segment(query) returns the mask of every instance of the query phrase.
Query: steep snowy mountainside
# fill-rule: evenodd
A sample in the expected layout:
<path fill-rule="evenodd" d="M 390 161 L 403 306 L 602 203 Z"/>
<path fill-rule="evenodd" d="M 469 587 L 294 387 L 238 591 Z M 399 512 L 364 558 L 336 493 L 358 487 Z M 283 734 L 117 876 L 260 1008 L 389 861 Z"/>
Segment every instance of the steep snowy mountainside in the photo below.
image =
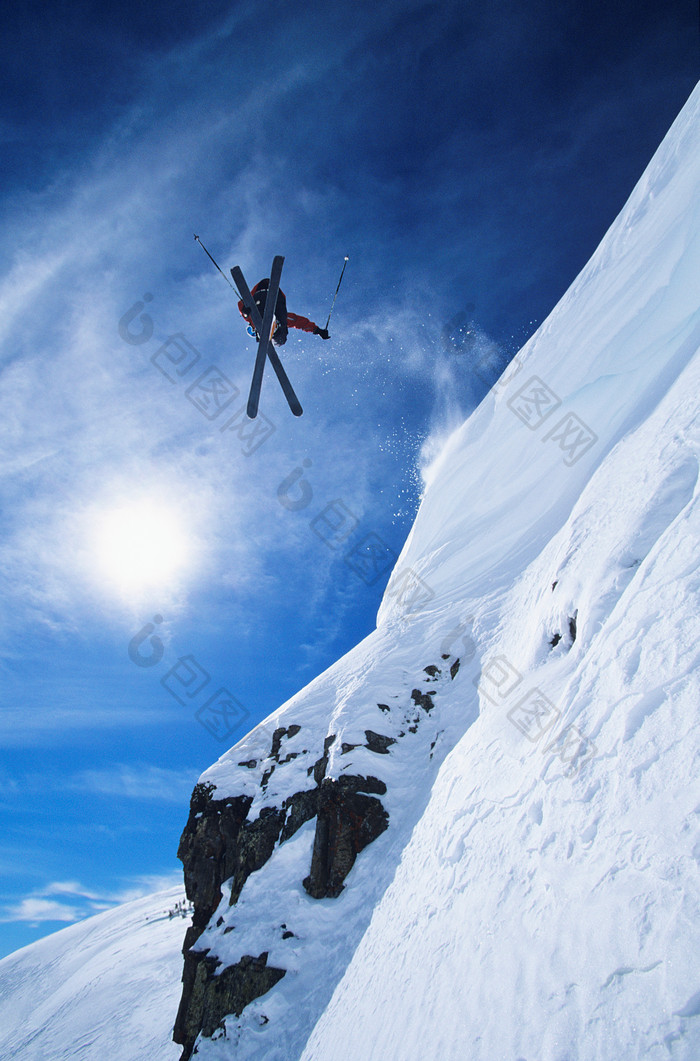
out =
<path fill-rule="evenodd" d="M 303 1053 L 303 1061 L 390 1058 L 394 1061 L 520 1059 L 524 1061 L 694 1060 L 700 1056 L 700 549 L 698 396 L 700 392 L 700 93 L 696 90 L 593 259 L 520 357 L 521 363 L 452 439 L 437 468 L 383 604 L 381 628 L 436 639 L 448 615 L 463 654 L 460 678 L 466 715 L 478 700 L 478 718 L 445 759 L 424 812 L 349 967 Z M 571 412 L 598 438 L 572 463 L 554 443 L 550 425 Z M 533 376 L 545 385 L 539 404 L 522 396 Z M 411 620 L 410 587 L 422 589 L 420 613 Z M 561 401 L 549 418 L 535 425 L 551 394 Z"/>
<path fill-rule="evenodd" d="M 697 88 L 596 252 L 564 297 L 467 422 L 451 437 L 431 473 L 432 482 L 395 570 L 399 579 L 408 569 L 429 580 L 433 607 L 454 606 L 456 594 L 481 593 L 485 574 L 501 585 L 507 585 L 515 568 L 522 568 L 551 537 L 552 525 L 563 523 L 588 479 L 617 441 L 648 416 L 695 353 L 699 343 L 697 243 L 700 206 L 698 191 L 698 90 Z M 402 613 L 402 593 L 391 582 L 378 618 L 381 624 Z M 454 564 L 463 575 L 455 587 Z"/>
<path fill-rule="evenodd" d="M 106 911 L 59 931 L 20 950 L 0 961 L 0 1061 L 103 1061 L 171 1061 L 179 1055 L 172 1041 L 172 1026 L 180 985 L 183 920 L 177 908 L 185 909 L 185 896 L 181 885 Z"/>
<path fill-rule="evenodd" d="M 193 795 L 191 813 L 180 848 L 189 895 L 195 904 L 194 925 L 187 938 L 183 998 L 175 1030 L 187 1058 L 195 1045 L 201 1058 L 297 1058 L 359 943 L 374 906 L 389 885 L 402 851 L 424 807 L 441 760 L 463 730 L 457 659 L 442 660 L 438 646 L 421 646 L 376 632 L 253 731 L 203 775 Z"/>
<path fill-rule="evenodd" d="M 638 1057 L 645 1053 L 606 1048 L 607 1023 L 645 1050 L 661 1035 L 680 1058 L 691 1048 L 694 970 L 670 940 L 695 940 L 683 919 L 697 917 L 696 825 L 682 816 L 700 803 L 695 778 L 696 549 L 698 280 L 700 273 L 700 91 L 696 90 L 589 265 L 481 406 L 450 440 L 432 473 L 423 504 L 384 597 L 377 631 L 254 730 L 201 777 L 180 848 L 196 918 L 186 941 L 185 985 L 176 1031 L 187 1059 L 196 1045 L 201 1058 L 444 1058 L 511 1058 Z M 660 826 L 665 817 L 685 830 L 683 856 Z"/>

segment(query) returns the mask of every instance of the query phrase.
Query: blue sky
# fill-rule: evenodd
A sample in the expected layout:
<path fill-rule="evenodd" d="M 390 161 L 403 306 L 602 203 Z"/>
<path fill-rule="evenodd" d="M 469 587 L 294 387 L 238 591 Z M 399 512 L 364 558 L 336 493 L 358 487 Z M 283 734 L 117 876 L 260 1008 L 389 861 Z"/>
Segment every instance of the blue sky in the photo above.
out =
<path fill-rule="evenodd" d="M 237 4 L 28 4 L 3 15 L 0 218 L 0 448 L 0 682 L 0 955 L 123 898 L 169 883 L 180 871 L 175 855 L 195 778 L 229 745 L 370 631 L 394 555 L 400 551 L 420 499 L 421 467 L 561 296 L 590 256 L 694 86 L 698 71 L 697 13 L 692 0 L 655 4 L 417 2 L 291 3 L 251 1 Z M 350 258 L 327 342 L 293 334 L 281 354 L 306 411 L 300 421 L 291 417 L 272 372 L 265 373 L 258 434 L 239 430 L 255 354 L 230 290 L 192 238 L 195 231 L 226 270 L 238 262 L 251 283 L 268 273 L 273 254 L 285 254 L 283 285 L 290 308 L 324 324 L 345 254 Z M 223 373 L 226 392 L 216 405 L 206 387 Z M 466 346 L 455 329 L 468 322 L 476 339 Z"/>

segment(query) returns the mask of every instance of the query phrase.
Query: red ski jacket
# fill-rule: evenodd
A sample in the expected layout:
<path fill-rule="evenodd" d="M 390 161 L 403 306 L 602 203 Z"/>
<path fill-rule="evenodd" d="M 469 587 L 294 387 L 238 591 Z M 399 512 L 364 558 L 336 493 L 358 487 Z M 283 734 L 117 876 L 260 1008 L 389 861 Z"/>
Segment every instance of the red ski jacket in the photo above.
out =
<path fill-rule="evenodd" d="M 318 327 L 314 322 L 303 316 L 291 312 L 287 312 L 287 323 L 288 327 L 295 328 L 313 334 Z M 250 317 L 242 300 L 239 300 L 238 305 L 239 311 L 246 322 L 252 326 L 252 322 Z M 262 280 L 252 288 L 251 294 L 255 296 Z M 283 301 L 284 306 L 286 307 L 286 298 L 281 289 L 279 293 Z"/>

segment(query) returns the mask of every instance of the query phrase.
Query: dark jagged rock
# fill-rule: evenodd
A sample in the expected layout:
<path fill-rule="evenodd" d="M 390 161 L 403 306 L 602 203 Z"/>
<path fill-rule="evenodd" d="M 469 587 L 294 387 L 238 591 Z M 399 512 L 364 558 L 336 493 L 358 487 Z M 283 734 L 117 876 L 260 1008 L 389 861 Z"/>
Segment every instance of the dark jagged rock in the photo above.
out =
<path fill-rule="evenodd" d="M 350 871 L 360 851 L 379 836 L 388 826 L 388 814 L 378 798 L 364 793 L 372 792 L 382 795 L 386 792 L 386 785 L 378 779 L 343 776 L 337 779 L 324 779 L 320 787 L 316 829 L 310 874 L 303 882 L 304 888 L 313 898 L 337 897 L 344 888 L 343 882 Z"/>
<path fill-rule="evenodd" d="M 275 764 L 273 763 L 263 774 L 261 781 L 261 788 L 265 789 L 275 769 Z"/>
<path fill-rule="evenodd" d="M 235 871 L 237 841 L 253 797 L 241 796 L 217 800 L 213 799 L 215 786 L 208 784 L 196 784 L 191 798 L 189 818 L 181 837 L 177 855 L 183 863 L 187 898 L 194 904 L 193 924 L 187 929 L 183 946 L 184 963 L 183 976 L 183 992 L 173 1034 L 174 1041 L 184 1046 L 189 1040 L 190 1013 L 199 967 L 205 955 L 191 949 L 208 923 L 221 898 L 221 886 Z"/>
<path fill-rule="evenodd" d="M 571 647 L 576 640 L 577 632 L 577 618 L 578 612 L 576 611 L 573 616 L 568 617 L 568 635 L 567 649 Z M 549 641 L 550 646 L 555 647 L 562 639 L 562 633 L 556 632 Z"/>
<path fill-rule="evenodd" d="M 314 779 L 319 786 L 325 776 L 327 769 L 329 757 L 329 751 L 336 738 L 336 734 L 329 734 L 324 741 L 324 752 L 322 757 L 307 771 L 309 774 L 313 773 Z"/>
<path fill-rule="evenodd" d="M 317 899 L 338 897 L 359 854 L 388 828 L 389 816 L 379 797 L 386 795 L 386 784 L 375 777 L 350 776 L 328 777 L 330 750 L 337 738 L 333 732 L 324 738 L 322 755 L 305 771 L 312 788 L 292 793 L 278 805 L 263 806 L 253 821 L 247 819 L 254 798 L 250 794 L 215 800 L 216 787 L 211 784 L 197 784 L 192 796 L 190 814 L 181 839 L 178 854 L 184 864 L 187 898 L 194 903 L 194 917 L 184 939 L 183 993 L 172 1038 L 183 1046 L 182 1061 L 189 1061 L 198 1036 L 211 1037 L 228 1015 L 240 1016 L 248 1004 L 274 987 L 285 975 L 284 969 L 267 966 L 268 953 L 244 956 L 234 965 L 222 968 L 213 939 L 235 931 L 235 917 L 218 916 L 215 927 L 211 918 L 221 903 L 223 883 L 231 881 L 229 904 L 234 907 L 250 874 L 263 868 L 278 844 L 286 842 L 306 823 L 316 818 L 310 872 L 302 883 L 308 894 Z M 303 727 L 295 724 L 273 730 L 269 755 L 237 764 L 247 770 L 260 766 L 263 773 L 259 791 L 264 795 L 272 773 L 299 756 L 309 754 L 306 748 L 285 753 L 285 742 L 295 737 Z M 433 709 L 437 689 L 425 692 L 416 687 L 411 694 L 415 707 L 402 715 L 402 724 L 413 734 Z M 365 746 L 342 742 L 341 755 L 361 747 L 385 756 L 406 730 L 392 737 L 367 729 Z M 420 684 L 437 683 L 442 671 L 438 665 L 425 666 Z M 450 675 L 453 680 L 459 669 L 460 660 L 444 653 L 442 659 L 451 660 Z M 286 924 L 280 925 L 279 936 L 286 941 L 296 937 Z M 208 926 L 207 946 L 196 949 L 197 942 Z M 392 710 L 386 702 L 376 705 L 386 715 Z M 571 635 L 575 637 L 575 618 L 569 622 Z M 438 738 L 429 745 L 431 758 Z"/>
<path fill-rule="evenodd" d="M 341 754 L 346 754 L 360 746 L 360 745 L 356 744 L 352 744 L 345 742 L 341 742 Z"/>
<path fill-rule="evenodd" d="M 423 708 L 426 712 L 430 712 L 433 708 L 434 704 L 431 698 L 435 695 L 435 690 L 424 693 L 417 689 L 412 690 L 411 697 L 415 705 Z"/>
<path fill-rule="evenodd" d="M 316 815 L 318 804 L 318 788 L 299 792 L 285 800 L 283 805 L 285 816 L 284 824 L 280 834 L 280 842 L 284 842 L 292 836 L 299 828 Z"/>
<path fill-rule="evenodd" d="M 293 724 L 288 727 L 280 727 L 274 731 L 272 739 L 271 748 L 269 758 L 272 762 L 263 775 L 261 782 L 261 787 L 265 788 L 267 785 L 276 765 L 282 765 L 298 757 L 299 753 L 295 752 L 289 753 L 284 759 L 280 759 L 279 755 L 283 739 L 288 739 L 293 737 L 301 730 L 301 726 Z"/>
<path fill-rule="evenodd" d="M 285 974 L 284 970 L 267 966 L 267 951 L 257 957 L 243 956 L 239 962 L 216 973 L 219 962 L 200 954 L 192 987 L 188 1010 L 176 1032 L 180 1035 L 174 1040 L 184 1046 L 180 1061 L 187 1061 L 191 1056 L 198 1034 L 210 1037 L 228 1014 L 239 1016 L 250 1002 L 269 991 Z"/>
<path fill-rule="evenodd" d="M 245 823 L 239 833 L 236 846 L 236 862 L 231 889 L 230 905 L 235 904 L 249 875 L 262 867 L 271 856 L 285 820 L 285 810 L 271 807 L 262 809 L 258 818 L 254 821 Z"/>
<path fill-rule="evenodd" d="M 270 757 L 279 762 L 279 754 L 282 741 L 285 737 L 289 739 L 296 735 L 301 730 L 301 726 L 293 724 L 288 727 L 281 727 L 275 730 L 273 734 Z"/>
<path fill-rule="evenodd" d="M 568 623 L 569 625 L 569 631 L 570 639 L 572 644 L 576 640 L 577 632 L 577 618 L 578 612 L 576 611 L 573 616 L 569 617 Z"/>
<path fill-rule="evenodd" d="M 194 905 L 193 927 L 202 931 L 221 900 L 221 884 L 233 874 L 236 864 L 237 841 L 252 801 L 250 796 L 229 797 L 221 800 L 213 799 L 214 785 L 197 784 L 192 794 L 188 821 L 182 834 L 177 854 L 183 863 L 186 895 Z"/>
<path fill-rule="evenodd" d="M 309 895 L 317 899 L 338 897 L 359 854 L 388 828 L 389 816 L 380 798 L 386 794 L 386 783 L 375 777 L 350 776 L 328 777 L 330 750 L 337 738 L 332 732 L 324 738 L 322 755 L 306 770 L 311 788 L 291 794 L 278 805 L 263 806 L 255 820 L 247 820 L 253 797 L 248 795 L 216 800 L 213 784 L 198 784 L 193 793 L 189 818 L 177 852 L 184 864 L 187 896 L 194 904 L 194 919 L 184 938 L 183 992 L 173 1038 L 184 1047 L 181 1061 L 189 1061 L 198 1036 L 211 1037 L 228 1015 L 239 1016 L 250 1002 L 267 992 L 286 975 L 284 969 L 267 966 L 268 953 L 244 956 L 235 965 L 222 968 L 213 942 L 197 951 L 196 944 L 221 902 L 223 883 L 230 881 L 229 905 L 235 906 L 249 876 L 263 867 L 277 846 L 292 837 L 303 825 L 315 818 L 315 832 L 309 875 L 301 882 Z M 307 751 L 285 752 L 285 742 L 299 734 L 301 725 L 275 728 L 268 757 L 240 762 L 242 768 L 262 767 L 263 775 L 260 786 L 263 794 L 273 772 Z M 414 717 L 402 720 L 412 734 L 434 706 L 435 688 L 427 693 L 416 687 L 411 693 Z M 398 739 L 367 728 L 365 748 L 376 754 L 386 755 Z M 439 666 L 426 666 L 421 684 L 436 683 L 442 672 Z M 219 916 L 216 928 L 223 934 L 235 931 L 235 914 L 231 919 Z M 294 933 L 284 923 L 279 931 L 283 940 L 294 939 Z M 363 745 L 342 742 L 341 755 Z M 451 658 L 450 677 L 454 678 L 459 668 L 459 660 Z M 383 713 L 391 713 L 388 703 L 377 704 Z"/>
<path fill-rule="evenodd" d="M 210 784 L 197 784 L 192 796 L 190 814 L 177 852 L 184 864 L 187 895 L 195 907 L 193 922 L 186 934 L 184 944 L 183 992 L 172 1038 L 183 1047 L 182 1061 L 190 1058 L 198 1035 L 211 1036 L 227 1014 L 240 1014 L 247 1004 L 279 982 L 286 971 L 267 966 L 267 954 L 242 958 L 240 962 L 217 973 L 220 964 L 206 949 L 196 950 L 196 943 L 222 899 L 222 884 L 231 878 L 230 906 L 236 904 L 248 876 L 266 864 L 277 843 L 285 842 L 305 823 L 317 817 L 310 876 L 303 883 L 313 897 L 338 896 L 359 852 L 387 828 L 388 815 L 377 797 L 386 793 L 386 785 L 375 777 L 342 777 L 336 780 L 325 778 L 334 734 L 325 737 L 323 755 L 311 769 L 316 783 L 314 788 L 292 794 L 278 807 L 263 807 L 255 821 L 246 820 L 253 798 L 245 796 L 214 800 L 215 787 Z M 272 751 L 278 758 L 283 738 L 298 733 L 300 726 L 275 731 Z M 384 752 L 393 739 L 366 730 L 367 739 Z M 217 924 L 226 933 L 234 928 L 219 918 Z M 285 939 L 292 938 L 285 925 Z"/>
<path fill-rule="evenodd" d="M 230 905 L 235 905 L 249 875 L 262 867 L 271 856 L 276 843 L 286 841 L 304 824 L 316 815 L 318 804 L 318 788 L 296 793 L 283 802 L 280 808 L 271 807 L 263 808 L 258 818 L 251 822 L 246 821 L 241 827 L 237 840 L 236 862 L 231 889 Z"/>
<path fill-rule="evenodd" d="M 377 733 L 371 730 L 365 730 L 365 734 L 367 742 L 366 747 L 371 751 L 380 754 L 388 754 L 389 746 L 396 744 L 396 739 L 391 737 L 385 736 Z"/>

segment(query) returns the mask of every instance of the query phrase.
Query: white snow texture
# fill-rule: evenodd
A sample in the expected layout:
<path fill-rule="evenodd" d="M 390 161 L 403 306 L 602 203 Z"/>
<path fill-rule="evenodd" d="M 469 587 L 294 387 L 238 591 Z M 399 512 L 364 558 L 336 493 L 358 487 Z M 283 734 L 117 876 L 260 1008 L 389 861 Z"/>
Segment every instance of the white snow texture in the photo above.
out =
<path fill-rule="evenodd" d="M 301 884 L 309 869 L 315 822 L 308 822 L 247 880 L 237 906 L 229 907 L 227 891 L 200 943 L 226 965 L 264 951 L 287 974 L 274 988 L 197 1047 L 201 1061 L 638 1061 L 696 1061 L 700 1056 L 700 678 L 699 464 L 700 324 L 700 90 L 698 86 L 589 264 L 472 416 L 450 439 L 431 471 L 425 497 L 383 600 L 376 632 L 266 720 L 203 775 L 221 797 L 248 792 L 255 797 L 249 817 L 314 784 L 307 771 L 333 732 L 327 775 L 371 775 L 385 782 L 389 829 L 361 852 L 338 899 L 312 899 Z M 161 1031 L 175 1017 L 180 974 L 165 943 L 136 928 L 132 904 L 123 910 L 123 941 L 142 973 L 131 992 L 103 992 L 92 1032 L 87 926 L 120 917 L 117 911 L 61 932 L 0 963 L 9 1002 L 1 1019 L 6 1030 L 27 1021 L 27 1035 L 4 1032 L 0 1058 L 162 1060 L 178 1055 Z M 264 786 L 273 730 L 300 725 Z M 60 971 L 70 949 L 85 967 L 78 984 Z M 385 755 L 367 746 L 367 729 L 395 739 Z M 430 695 L 435 707 L 425 711 L 410 694 Z M 113 963 L 106 940 L 100 975 Z M 105 1047 L 105 1023 L 120 1029 Z"/>
<path fill-rule="evenodd" d="M 0 1061 L 156 1061 L 177 1061 L 181 1051 L 171 1042 L 173 1020 L 177 1007 L 182 967 L 181 947 L 188 921 L 169 913 L 185 899 L 183 886 L 130 902 L 61 930 L 0 960 Z"/>

